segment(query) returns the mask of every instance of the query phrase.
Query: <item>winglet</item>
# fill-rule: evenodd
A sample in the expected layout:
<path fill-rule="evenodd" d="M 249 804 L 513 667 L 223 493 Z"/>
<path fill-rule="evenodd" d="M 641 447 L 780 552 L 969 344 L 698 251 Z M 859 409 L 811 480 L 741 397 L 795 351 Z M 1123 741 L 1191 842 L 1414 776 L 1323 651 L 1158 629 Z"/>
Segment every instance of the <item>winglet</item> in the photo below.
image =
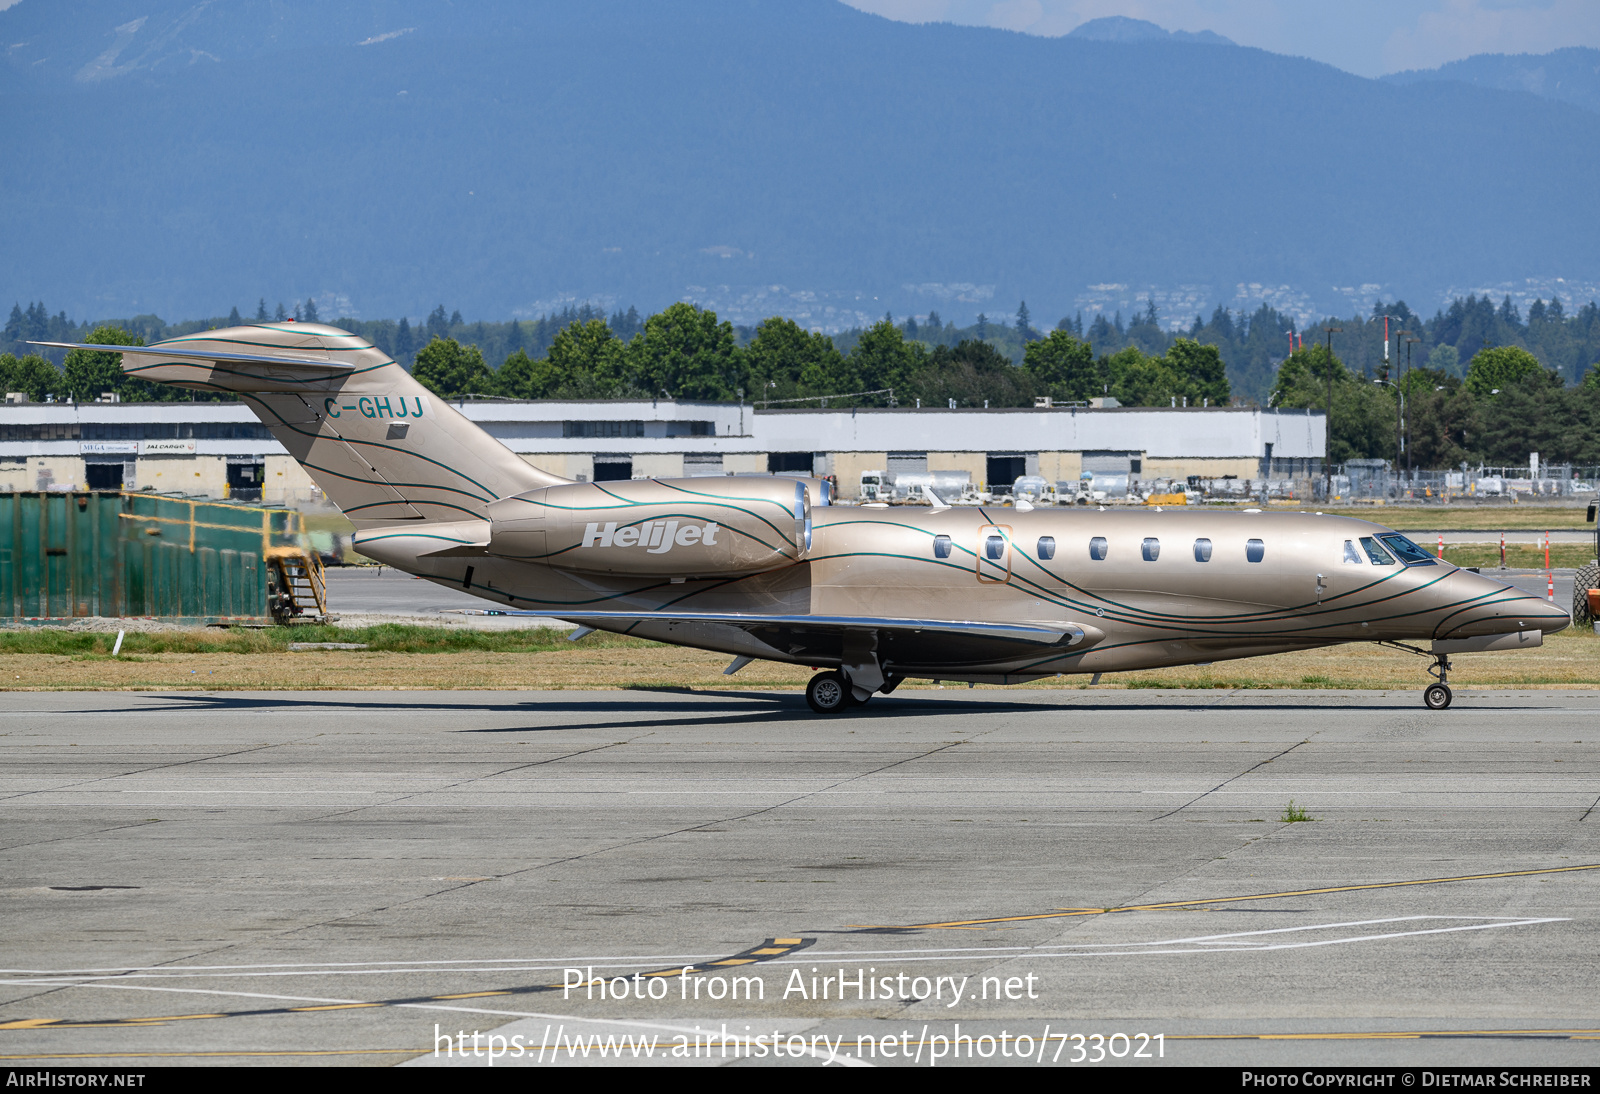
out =
<path fill-rule="evenodd" d="M 930 486 L 923 486 L 923 494 L 930 500 L 930 504 L 934 511 L 942 511 L 947 510 L 951 507 L 941 499 Z"/>

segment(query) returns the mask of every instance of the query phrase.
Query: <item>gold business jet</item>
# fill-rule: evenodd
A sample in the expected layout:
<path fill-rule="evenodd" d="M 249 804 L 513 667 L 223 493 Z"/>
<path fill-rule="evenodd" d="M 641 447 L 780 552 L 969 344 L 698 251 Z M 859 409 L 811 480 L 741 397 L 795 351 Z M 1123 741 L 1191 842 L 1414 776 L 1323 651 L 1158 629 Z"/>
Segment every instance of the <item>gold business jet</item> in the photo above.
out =
<path fill-rule="evenodd" d="M 1432 710 L 1451 705 L 1447 674 L 1452 654 L 1535 647 L 1570 621 L 1558 606 L 1432 556 L 1397 532 L 1363 520 L 1299 513 L 933 507 L 904 509 L 832 506 L 823 480 L 762 476 L 573 483 L 534 468 L 423 386 L 369 341 L 327 325 L 285 322 L 210 331 L 143 347 L 40 343 L 122 354 L 125 373 L 181 387 L 237 393 L 356 526 L 355 549 L 398 569 L 502 603 L 518 613 L 565 618 L 587 631 L 601 629 L 731 654 L 730 674 L 757 658 L 817 667 L 805 694 L 817 713 L 839 713 L 911 678 L 1007 684 L 1058 674 L 1090 674 L 1219 661 L 1366 640 L 1430 656 L 1424 702 Z"/>

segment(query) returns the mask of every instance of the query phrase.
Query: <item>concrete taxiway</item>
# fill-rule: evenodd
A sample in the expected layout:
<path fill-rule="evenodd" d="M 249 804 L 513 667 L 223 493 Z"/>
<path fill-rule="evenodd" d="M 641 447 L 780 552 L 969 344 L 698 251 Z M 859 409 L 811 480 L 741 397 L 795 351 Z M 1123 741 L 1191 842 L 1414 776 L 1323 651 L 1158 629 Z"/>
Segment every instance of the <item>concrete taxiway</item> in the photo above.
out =
<path fill-rule="evenodd" d="M 496 1063 L 598 1063 L 606 1037 L 653 1038 L 652 1051 L 729 1036 L 685 1063 L 950 1063 L 951 1046 L 997 1063 L 1033 1062 L 1130 1064 L 1594 1064 L 1600 1053 L 1595 947 L 1600 937 L 1600 691 L 1460 691 L 1451 711 L 1432 713 L 1410 692 L 947 691 L 880 698 L 850 716 L 816 718 L 797 694 L 721 691 L 0 695 L 1 1054 L 8 1063 L 438 1063 L 458 1032 L 506 1052 Z M 1285 822 L 1290 803 L 1315 820 Z"/>

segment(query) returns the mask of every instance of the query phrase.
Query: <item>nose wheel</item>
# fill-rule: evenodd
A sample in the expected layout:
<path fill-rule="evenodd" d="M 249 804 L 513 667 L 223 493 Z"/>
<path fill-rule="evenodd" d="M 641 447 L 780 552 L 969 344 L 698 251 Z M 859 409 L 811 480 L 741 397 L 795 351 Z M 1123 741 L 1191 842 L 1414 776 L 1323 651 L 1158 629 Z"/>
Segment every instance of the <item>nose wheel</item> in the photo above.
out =
<path fill-rule="evenodd" d="M 1432 710 L 1443 710 L 1450 706 L 1453 694 L 1447 683 L 1447 674 L 1451 666 L 1448 658 L 1442 655 L 1435 655 L 1434 664 L 1429 666 L 1427 672 L 1435 677 L 1436 682 L 1425 688 L 1423 699 L 1426 707 Z"/>

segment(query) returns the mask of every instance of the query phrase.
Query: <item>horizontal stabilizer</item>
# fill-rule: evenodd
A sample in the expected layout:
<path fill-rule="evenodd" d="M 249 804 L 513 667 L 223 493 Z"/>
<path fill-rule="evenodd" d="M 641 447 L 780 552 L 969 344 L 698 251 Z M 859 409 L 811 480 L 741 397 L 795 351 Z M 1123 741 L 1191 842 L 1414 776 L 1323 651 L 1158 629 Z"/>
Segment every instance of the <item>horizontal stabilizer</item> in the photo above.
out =
<path fill-rule="evenodd" d="M 340 373 L 351 371 L 352 365 L 333 361 L 321 356 L 308 356 L 294 357 L 279 355 L 245 354 L 227 351 L 177 349 L 162 345 L 142 346 L 109 345 L 35 341 L 27 344 L 57 348 L 141 355 L 175 362 L 202 361 L 245 363 Z"/>

